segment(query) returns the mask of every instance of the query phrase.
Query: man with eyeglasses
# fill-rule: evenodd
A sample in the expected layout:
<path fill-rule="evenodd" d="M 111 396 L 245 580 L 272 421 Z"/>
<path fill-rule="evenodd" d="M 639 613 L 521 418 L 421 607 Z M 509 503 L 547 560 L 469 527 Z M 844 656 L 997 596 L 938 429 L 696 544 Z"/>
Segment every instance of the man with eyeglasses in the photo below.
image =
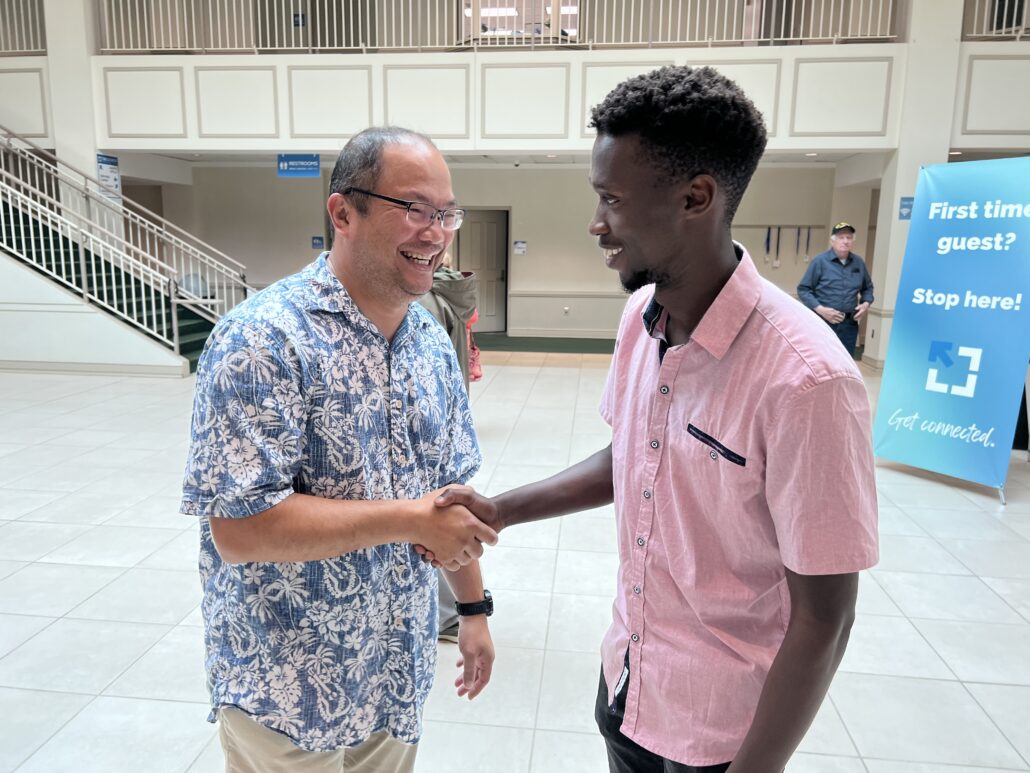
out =
<path fill-rule="evenodd" d="M 458 694 L 475 698 L 490 680 L 494 651 L 486 621 L 493 608 L 476 560 L 497 535 L 462 506 L 439 509 L 432 502 L 442 486 L 468 481 L 482 464 L 463 380 L 451 342 L 427 310 L 414 302 L 428 291 L 465 212 L 455 205 L 449 169 L 429 138 L 401 128 L 369 128 L 348 141 L 335 163 L 327 209 L 336 235 L 331 249 L 299 273 L 283 279 L 233 309 L 217 325 L 200 360 L 182 511 L 200 517 L 202 585 L 208 683 L 228 770 L 337 770 L 411 771 L 436 664 L 437 580 L 433 569 L 420 561 L 412 543 L 430 546 L 446 568 L 461 613 Z"/>

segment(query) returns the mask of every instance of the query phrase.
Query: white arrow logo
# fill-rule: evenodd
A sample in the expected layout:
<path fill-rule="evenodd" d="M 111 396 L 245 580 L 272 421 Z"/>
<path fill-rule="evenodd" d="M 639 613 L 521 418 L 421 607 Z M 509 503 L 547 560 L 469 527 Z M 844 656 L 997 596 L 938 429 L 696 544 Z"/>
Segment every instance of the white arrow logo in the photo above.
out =
<path fill-rule="evenodd" d="M 983 349 L 971 347 L 960 346 L 957 351 L 958 356 L 969 359 L 968 374 L 964 385 L 950 385 L 941 383 L 937 380 L 938 368 L 929 368 L 925 390 L 945 394 L 950 392 L 952 395 L 970 398 L 974 396 Z M 950 365 L 950 359 L 945 356 L 946 365 Z"/>

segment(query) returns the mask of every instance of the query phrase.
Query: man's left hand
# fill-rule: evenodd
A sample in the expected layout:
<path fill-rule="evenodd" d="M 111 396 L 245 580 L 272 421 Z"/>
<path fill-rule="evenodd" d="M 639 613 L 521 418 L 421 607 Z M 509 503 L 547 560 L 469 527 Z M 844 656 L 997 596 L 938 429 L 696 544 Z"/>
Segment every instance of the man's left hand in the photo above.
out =
<path fill-rule="evenodd" d="M 490 680 L 495 654 L 485 615 L 461 617 L 459 626 L 458 645 L 461 655 L 456 665 L 463 671 L 454 682 L 459 697 L 475 698 L 486 686 Z"/>
<path fill-rule="evenodd" d="M 856 321 L 861 320 L 868 310 L 870 305 L 870 302 L 863 302 L 858 305 L 855 310 L 854 314 L 854 318 Z"/>

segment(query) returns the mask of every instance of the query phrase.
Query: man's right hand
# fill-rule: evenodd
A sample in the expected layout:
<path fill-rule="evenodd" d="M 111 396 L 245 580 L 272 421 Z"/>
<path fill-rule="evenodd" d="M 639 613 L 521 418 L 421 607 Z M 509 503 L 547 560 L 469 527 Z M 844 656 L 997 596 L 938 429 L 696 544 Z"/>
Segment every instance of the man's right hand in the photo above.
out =
<path fill-rule="evenodd" d="M 842 322 L 845 317 L 844 313 L 838 310 L 820 305 L 820 306 L 815 307 L 814 311 L 830 324 L 836 324 Z"/>
<path fill-rule="evenodd" d="M 431 554 L 435 561 L 449 569 L 454 570 L 466 565 L 479 558 L 483 552 L 483 544 L 494 545 L 498 539 L 496 531 L 471 512 L 463 503 L 442 503 L 438 500 L 444 491 L 438 490 L 424 496 L 418 501 L 419 517 L 416 542 Z"/>
<path fill-rule="evenodd" d="M 500 531 L 504 525 L 500 512 L 494 501 L 480 494 L 469 486 L 453 484 L 435 493 L 434 505 L 439 508 L 446 509 L 458 506 L 469 511 L 495 533 Z M 414 549 L 422 556 L 424 561 L 429 562 L 438 567 L 442 566 L 453 572 L 458 566 L 443 559 L 427 545 L 417 544 Z"/>

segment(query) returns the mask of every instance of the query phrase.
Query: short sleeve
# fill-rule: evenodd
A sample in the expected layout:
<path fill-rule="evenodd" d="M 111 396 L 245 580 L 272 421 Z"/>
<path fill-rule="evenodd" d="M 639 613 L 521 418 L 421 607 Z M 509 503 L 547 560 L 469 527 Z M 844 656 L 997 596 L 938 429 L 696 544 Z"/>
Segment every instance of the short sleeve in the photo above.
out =
<path fill-rule="evenodd" d="M 766 492 L 769 509 L 773 519 L 783 564 L 796 573 L 812 575 L 850 573 L 873 566 L 878 561 L 877 506 L 868 399 L 862 381 L 851 376 L 832 378 L 792 397 L 767 434 L 766 463 Z"/>
<path fill-rule="evenodd" d="M 298 359 L 289 345 L 274 339 L 272 334 L 231 322 L 215 329 L 199 363 L 191 431 L 191 442 L 184 482 L 181 509 L 184 513 L 203 516 L 246 517 L 271 508 L 293 493 L 293 480 L 300 473 L 307 417 Z"/>
<path fill-rule="evenodd" d="M 619 370 L 618 365 L 620 361 L 620 344 L 624 336 L 627 319 L 631 314 L 631 310 L 638 310 L 638 304 L 634 303 L 632 296 L 625 306 L 621 316 L 611 363 L 602 394 L 599 406 L 600 415 L 608 425 L 612 426 L 614 418 L 616 383 L 616 375 Z"/>

